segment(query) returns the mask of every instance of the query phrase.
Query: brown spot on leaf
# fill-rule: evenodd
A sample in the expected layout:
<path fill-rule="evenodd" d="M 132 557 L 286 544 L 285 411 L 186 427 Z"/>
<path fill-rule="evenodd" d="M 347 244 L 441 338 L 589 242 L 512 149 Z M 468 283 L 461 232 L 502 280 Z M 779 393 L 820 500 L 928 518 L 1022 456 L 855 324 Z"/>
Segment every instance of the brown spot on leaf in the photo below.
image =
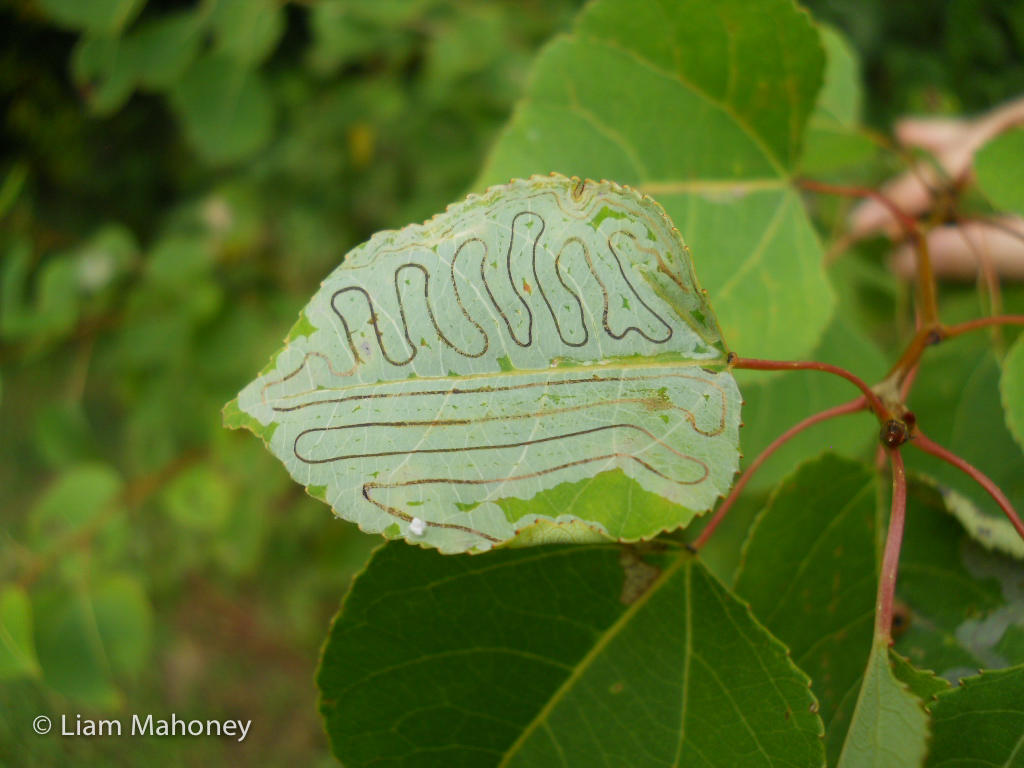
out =
<path fill-rule="evenodd" d="M 661 572 L 659 568 L 643 560 L 639 555 L 634 547 L 627 546 L 622 549 L 620 557 L 620 564 L 623 569 L 625 577 L 619 601 L 626 605 L 630 605 L 642 596 L 651 586 Z"/>

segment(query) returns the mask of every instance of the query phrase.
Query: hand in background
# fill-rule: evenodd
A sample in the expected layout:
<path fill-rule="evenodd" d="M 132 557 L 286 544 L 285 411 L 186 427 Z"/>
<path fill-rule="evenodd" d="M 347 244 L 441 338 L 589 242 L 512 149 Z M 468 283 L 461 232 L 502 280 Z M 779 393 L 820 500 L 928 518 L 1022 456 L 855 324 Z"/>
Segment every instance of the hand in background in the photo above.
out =
<path fill-rule="evenodd" d="M 933 209 L 937 201 L 936 191 L 965 185 L 971 181 L 974 155 L 982 146 L 1007 129 L 1024 122 L 1024 98 L 999 107 L 976 119 L 904 119 L 897 124 L 895 130 L 898 141 L 906 147 L 923 149 L 933 154 L 934 162 L 920 162 L 915 167 L 885 184 L 880 191 L 898 207 L 915 218 Z M 1003 216 L 991 219 L 940 225 L 929 229 L 926 235 L 934 273 L 940 278 L 969 280 L 975 278 L 980 270 L 989 266 L 1003 279 L 1024 280 L 1024 219 L 1016 216 Z M 850 233 L 855 240 L 881 232 L 898 241 L 906 234 L 890 211 L 877 200 L 867 200 L 855 208 L 850 217 Z M 892 263 L 894 271 L 908 278 L 914 273 L 915 255 L 912 247 L 905 243 L 894 250 Z"/>

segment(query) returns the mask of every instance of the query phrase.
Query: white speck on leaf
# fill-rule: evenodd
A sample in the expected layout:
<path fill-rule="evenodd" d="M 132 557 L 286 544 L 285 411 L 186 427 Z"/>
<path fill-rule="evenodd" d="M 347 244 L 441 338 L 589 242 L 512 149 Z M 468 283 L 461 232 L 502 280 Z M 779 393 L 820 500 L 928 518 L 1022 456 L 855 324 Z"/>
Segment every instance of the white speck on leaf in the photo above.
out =
<path fill-rule="evenodd" d="M 409 528 L 411 534 L 415 536 L 421 536 L 424 534 L 426 526 L 425 521 L 415 516 L 410 523 Z"/>

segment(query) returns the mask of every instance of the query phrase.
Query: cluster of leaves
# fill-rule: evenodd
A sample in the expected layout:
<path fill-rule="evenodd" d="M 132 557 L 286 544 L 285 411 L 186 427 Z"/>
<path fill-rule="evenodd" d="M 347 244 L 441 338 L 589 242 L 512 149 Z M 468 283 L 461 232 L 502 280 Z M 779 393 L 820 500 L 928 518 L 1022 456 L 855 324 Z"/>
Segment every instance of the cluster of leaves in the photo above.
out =
<path fill-rule="evenodd" d="M 717 538 L 696 557 L 682 542 L 704 543 L 689 532 L 640 545 L 565 545 L 468 557 L 443 556 L 394 543 L 379 549 L 350 592 L 328 638 L 320 670 L 321 707 L 336 755 L 347 764 L 587 765 L 939 765 L 962 759 L 1014 764 L 1024 737 L 1020 540 L 984 488 L 912 445 L 927 445 L 920 429 L 991 474 L 1019 508 L 1024 500 L 1020 386 L 1023 337 L 1004 349 L 951 331 L 948 345 L 925 357 L 915 382 L 900 362 L 880 388 L 876 416 L 898 406 L 886 387 L 914 384 L 907 461 L 913 471 L 894 646 L 891 650 L 884 557 L 897 553 L 906 489 L 897 455 L 891 521 L 886 484 L 868 462 L 878 430 L 869 420 L 840 422 L 788 445 L 790 463 L 759 477 L 748 529 Z M 849 383 L 755 374 L 742 356 L 825 361 L 877 381 L 913 338 L 912 289 L 889 275 L 871 244 L 854 247 L 829 264 L 817 233 L 840 232 L 846 211 L 823 201 L 814 222 L 801 188 L 800 176 L 848 184 L 886 167 L 885 152 L 859 126 L 860 88 L 855 57 L 838 33 L 817 30 L 806 14 L 784 0 L 666 5 L 602 0 L 583 9 L 570 34 L 554 39 L 536 59 L 527 93 L 490 155 L 475 188 L 552 171 L 594 179 L 614 179 L 657 197 L 686 238 L 731 350 L 746 402 L 744 448 L 750 457 L 798 419 L 848 397 Z M 1021 163 L 1019 134 L 1008 134 L 978 161 L 983 199 L 962 201 L 965 216 L 1017 208 L 1020 185 L 992 166 Z M 265 369 L 258 393 L 289 376 L 304 351 L 336 356 L 315 343 L 319 310 L 314 299 L 288 340 L 308 343 Z M 988 312 L 985 295 L 954 287 L 941 296 L 942 324 Z M 654 517 L 650 495 L 617 492 L 622 476 L 601 491 L 632 519 Z M 358 492 L 338 495 L 328 479 L 326 495 L 340 515 L 366 523 Z M 299 460 L 297 429 L 339 422 L 338 409 L 329 420 L 306 419 L 271 447 Z M 459 231 L 485 232 L 483 214 L 474 202 L 450 212 Z M 286 420 L 266 408 L 246 423 L 265 437 Z M 1021 307 L 1024 296 L 1016 287 L 1002 297 L 1008 310 Z M 390 501 L 375 504 L 397 519 L 404 513 Z M 555 515 L 538 493 L 534 513 Z M 371 263 L 361 251 L 351 256 L 357 269 Z M 290 466 L 297 479 L 313 478 L 312 470 Z M 721 554 L 742 546 L 738 564 Z M 377 247 L 400 249 L 399 237 Z M 602 511 L 583 521 L 607 522 Z M 497 386 L 491 410 L 502 408 Z"/>
<path fill-rule="evenodd" d="M 376 541 L 326 519 L 322 505 L 302 496 L 256 441 L 219 430 L 218 408 L 258 369 L 315 286 L 349 247 L 379 229 L 425 218 L 465 192 L 523 82 L 535 46 L 566 22 L 576 3 L 321 0 L 318 4 L 205 1 L 186 8 L 150 0 L 14 0 L 3 13 L 7 154 L 0 165 L 0 498 L 6 538 L 0 556 L 0 741 L 20 762 L 181 760 L 310 763 L 319 745 L 310 731 L 310 676 L 328 611 Z M 772 458 L 698 559 L 681 546 L 696 528 L 635 548 L 595 544 L 444 557 L 396 542 L 380 548 L 357 580 L 331 630 L 319 674 L 322 710 L 333 750 L 347 764 L 773 764 L 909 765 L 967 759 L 1019 761 L 1024 640 L 1019 562 L 990 547 L 1006 543 L 990 500 L 957 472 L 908 448 L 913 481 L 899 583 L 901 628 L 893 655 L 872 639 L 875 587 L 888 506 L 884 484 L 870 465 L 877 425 L 863 413 L 804 433 Z M 661 4 L 600 0 L 536 59 L 527 92 L 473 188 L 552 171 L 624 182 L 656 196 L 684 234 L 731 348 L 745 355 L 825 360 L 877 381 L 912 333 L 911 291 L 884 268 L 881 242 L 865 242 L 829 261 L 821 244 L 842 234 L 845 204 L 798 191 L 797 175 L 872 185 L 901 163 L 864 132 L 858 60 L 849 44 L 784 1 Z M 931 437 L 972 460 L 1024 507 L 1020 404 L 1024 341 L 967 334 L 927 352 L 910 403 Z M 28 730 L 35 713 L 83 710 L 111 714 L 128 709 L 255 718 L 249 744 L 37 739 Z M 813 373 L 777 375 L 739 371 L 748 458 L 802 416 L 849 398 L 849 384 Z M 1018 133 L 990 148 L 977 169 L 992 208 L 1020 211 L 1019 189 L 1005 169 L 1021 159 Z M 945 286 L 939 299 L 947 324 L 986 313 L 989 301 L 971 286 Z M 1014 94 L 1013 67 L 980 104 Z M 1006 311 L 1024 309 L 1024 291 L 1004 288 Z M 972 25 L 987 18 L 956 2 Z M 912 107 L 914 93 L 888 109 Z"/>
<path fill-rule="evenodd" d="M 533 50 L 571 15 L 574 3 L 466 3 L 458 12 L 443 2 L 324 2 L 310 8 L 279 3 L 207 2 L 170 10 L 164 2 L 75 2 L 10 3 L 0 11 L 5 40 L 1 81 L 7 106 L 0 177 L 0 513 L 5 540 L 0 548 L 0 744 L 18 752 L 18 762 L 57 763 L 59 754 L 100 761 L 180 760 L 187 747 L 199 762 L 223 761 L 227 748 L 256 764 L 310 762 L 325 749 L 310 697 L 316 649 L 347 573 L 361 565 L 374 541 L 345 526 L 325 526 L 322 506 L 295 489 L 257 444 L 220 429 L 219 408 L 275 346 L 308 292 L 352 245 L 376 229 L 397 224 L 463 192 L 513 103 Z M 146 744 L 33 738 L 29 725 L 36 713 L 168 711 L 173 707 L 200 715 L 254 718 L 254 730 L 243 746 L 200 741 Z"/>

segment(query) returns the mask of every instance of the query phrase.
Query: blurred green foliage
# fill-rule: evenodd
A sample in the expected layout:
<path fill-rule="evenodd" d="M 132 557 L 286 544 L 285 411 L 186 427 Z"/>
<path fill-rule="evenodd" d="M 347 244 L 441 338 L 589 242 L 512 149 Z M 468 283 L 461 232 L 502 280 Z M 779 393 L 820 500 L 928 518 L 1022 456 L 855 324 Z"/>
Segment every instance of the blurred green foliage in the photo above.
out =
<path fill-rule="evenodd" d="M 314 673 L 318 648 L 338 598 L 377 541 L 331 518 L 326 508 L 303 493 L 258 442 L 222 429 L 219 410 L 275 349 L 307 296 L 347 250 L 376 230 L 424 217 L 464 192 L 518 95 L 534 49 L 571 19 L 576 2 L 330 1 L 306 4 L 242 0 L 184 3 L 132 0 L 41 0 L 0 5 L 0 87 L 5 105 L 0 173 L 0 514 L 0 764 L 103 763 L 306 765 L 329 760 L 315 705 Z M 201 739 L 171 742 L 38 738 L 30 730 L 32 716 L 65 712 L 110 716 L 171 712 L 254 719 L 246 743 Z"/>
<path fill-rule="evenodd" d="M 518 95 L 534 52 L 572 19 L 578 0 L 307 0 L 0 0 L 0 537 L 0 764 L 329 764 L 315 705 L 314 671 L 325 628 L 348 581 L 378 542 L 331 518 L 323 504 L 305 496 L 257 440 L 221 429 L 219 410 L 267 359 L 319 282 L 351 247 L 380 229 L 423 219 L 465 192 Z M 941 4 L 814 0 L 814 14 L 837 25 L 858 50 L 868 82 L 865 114 L 879 128 L 907 111 L 977 111 L 1024 91 L 1024 5 L 993 0 L 954 0 Z M 110 716 L 132 712 L 254 719 L 247 742 L 44 739 L 30 733 L 31 717 L 65 711 Z M 855 316 L 891 351 L 894 282 L 872 253 L 861 253 L 838 266 L 859 289 L 843 298 L 835 335 Z M 845 128 L 857 115 L 820 113 L 811 122 L 819 141 L 836 143 L 813 156 L 819 163 L 859 164 L 867 151 Z"/>
<path fill-rule="evenodd" d="M 913 0 L 805 0 L 805 4 L 816 18 L 839 27 L 857 50 L 861 60 L 866 87 L 872 98 L 866 103 L 868 122 L 886 131 L 896 118 L 909 113 L 977 113 L 1024 91 L 1024 4 L 1016 0 L 935 0 L 926 3 Z"/>

